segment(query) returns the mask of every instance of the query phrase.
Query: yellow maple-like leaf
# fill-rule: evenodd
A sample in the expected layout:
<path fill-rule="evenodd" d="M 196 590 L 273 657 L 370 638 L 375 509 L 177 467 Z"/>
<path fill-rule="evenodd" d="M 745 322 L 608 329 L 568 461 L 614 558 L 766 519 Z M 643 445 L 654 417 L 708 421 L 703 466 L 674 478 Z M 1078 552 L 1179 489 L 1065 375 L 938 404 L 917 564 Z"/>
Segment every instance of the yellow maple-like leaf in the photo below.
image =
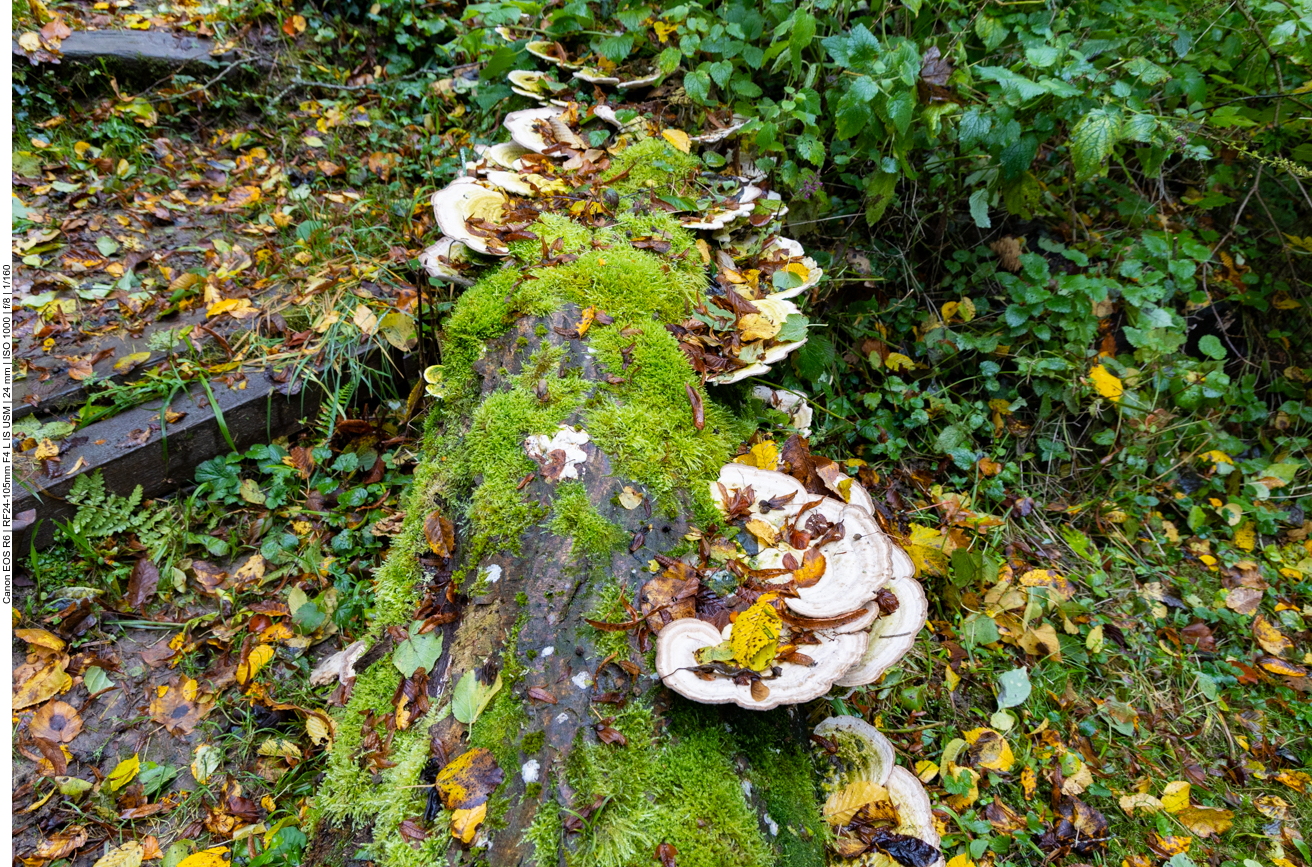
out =
<path fill-rule="evenodd" d="M 487 803 L 485 802 L 475 807 L 455 810 L 451 816 L 451 835 L 467 845 L 472 843 L 479 827 L 486 817 Z"/>
<path fill-rule="evenodd" d="M 741 613 L 734 622 L 729 641 L 734 658 L 739 664 L 754 671 L 764 671 L 773 659 L 777 649 L 781 626 L 779 614 L 768 601 L 759 600 L 747 610 Z"/>
<path fill-rule="evenodd" d="M 246 298 L 227 298 L 214 302 L 207 310 L 207 319 L 226 313 L 237 319 L 250 318 L 259 314 L 259 309 L 252 306 L 250 300 Z"/>
<path fill-rule="evenodd" d="M 688 134 L 682 130 L 670 129 L 662 130 L 662 137 L 677 149 L 686 154 L 690 152 L 690 138 Z"/>
<path fill-rule="evenodd" d="M 1124 390 L 1122 381 L 1100 364 L 1093 367 L 1090 372 L 1089 377 L 1099 395 L 1115 402 L 1120 400 Z"/>

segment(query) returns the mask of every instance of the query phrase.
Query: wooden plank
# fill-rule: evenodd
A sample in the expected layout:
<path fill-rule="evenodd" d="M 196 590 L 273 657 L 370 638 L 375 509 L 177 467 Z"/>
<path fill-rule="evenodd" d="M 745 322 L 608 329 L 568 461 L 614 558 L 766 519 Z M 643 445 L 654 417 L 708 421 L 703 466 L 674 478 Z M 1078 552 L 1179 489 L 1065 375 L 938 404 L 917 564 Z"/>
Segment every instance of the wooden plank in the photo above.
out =
<path fill-rule="evenodd" d="M 103 59 L 133 66 L 164 66 L 174 68 L 230 62 L 235 58 L 234 50 L 218 55 L 211 55 L 216 43 L 209 39 L 160 31 L 100 30 L 96 31 L 76 31 L 61 42 L 60 51 L 63 60 L 73 63 L 96 62 Z M 18 55 L 24 54 L 13 35 L 13 52 Z"/>

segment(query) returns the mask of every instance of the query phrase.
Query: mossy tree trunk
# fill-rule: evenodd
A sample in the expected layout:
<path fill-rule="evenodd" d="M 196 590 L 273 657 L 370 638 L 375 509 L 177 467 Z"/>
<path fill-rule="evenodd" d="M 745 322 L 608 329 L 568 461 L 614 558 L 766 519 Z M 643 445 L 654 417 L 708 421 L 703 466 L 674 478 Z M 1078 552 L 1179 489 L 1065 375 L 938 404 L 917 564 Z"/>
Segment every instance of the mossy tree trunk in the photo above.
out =
<path fill-rule="evenodd" d="M 387 738 L 379 720 L 393 709 L 400 676 L 389 660 L 397 633 L 377 629 L 377 641 L 359 665 L 354 695 L 341 720 L 328 777 L 318 797 L 320 821 L 308 863 L 351 864 L 355 854 L 381 864 L 486 863 L 497 865 L 649 865 L 662 842 L 674 846 L 678 865 L 823 864 L 823 835 L 807 738 L 812 721 L 793 707 L 764 713 L 694 705 L 662 688 L 633 632 L 599 631 L 586 620 L 628 621 L 620 594 L 636 606 L 653 557 L 679 552 L 691 527 L 710 521 L 706 486 L 748 425 L 707 394 L 662 323 L 652 315 L 596 323 L 579 339 L 582 305 L 570 299 L 548 313 L 522 313 L 507 298 L 496 325 L 478 333 L 444 334 L 444 364 L 464 352 L 471 361 L 439 419 L 431 420 L 404 530 L 379 577 L 379 623 L 408 624 L 426 596 L 441 595 L 454 579 L 457 619 L 443 626 L 445 647 L 427 684 L 431 710 L 389 740 L 384 768 L 367 763 L 366 745 Z M 430 758 L 452 759 L 476 745 L 492 751 L 504 775 L 473 846 L 452 839 L 446 814 L 424 822 L 423 768 Z M 560 424 L 592 433 L 576 478 L 559 477 L 560 455 L 529 461 L 522 447 L 526 434 L 548 434 Z M 446 712 L 455 686 L 468 671 L 490 684 L 499 673 L 504 685 L 471 727 Z M 438 564 L 426 550 L 416 515 L 436 508 L 455 519 L 457 544 L 453 560 Z M 636 445 L 637 431 L 614 430 L 615 419 L 650 417 L 647 441 Z M 701 450 L 697 472 L 672 472 L 673 465 L 686 464 L 684 428 Z M 705 429 L 697 432 L 684 382 L 705 397 Z M 673 358 L 681 365 L 672 374 L 658 363 Z M 643 402 L 636 417 L 623 412 L 633 401 Z M 644 498 L 632 509 L 632 491 Z"/>

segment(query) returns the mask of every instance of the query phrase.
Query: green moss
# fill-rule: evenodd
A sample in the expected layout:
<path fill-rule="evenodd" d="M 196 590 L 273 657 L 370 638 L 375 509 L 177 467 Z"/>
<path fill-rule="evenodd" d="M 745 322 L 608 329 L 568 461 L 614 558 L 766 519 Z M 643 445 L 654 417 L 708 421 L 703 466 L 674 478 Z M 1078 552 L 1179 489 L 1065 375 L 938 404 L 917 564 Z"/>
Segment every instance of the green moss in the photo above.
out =
<path fill-rule="evenodd" d="M 469 743 L 471 747 L 481 747 L 493 753 L 507 780 L 513 777 L 520 766 L 520 751 L 517 745 L 520 740 L 520 733 L 527 721 L 527 716 L 521 702 L 515 698 L 511 689 L 507 684 L 498 693 L 494 699 L 474 723 L 469 732 Z M 489 801 L 486 823 L 488 828 L 494 829 L 502 826 L 504 816 L 510 805 L 510 801 L 503 791 L 507 783 L 503 784 Z"/>
<path fill-rule="evenodd" d="M 704 489 L 731 455 L 736 444 L 750 434 L 751 423 L 736 416 L 707 397 L 678 343 L 665 329 L 649 321 L 636 336 L 626 337 L 616 328 L 601 329 L 590 341 L 600 363 L 617 374 L 623 371 L 623 349 L 633 343 L 627 383 L 611 387 L 607 396 L 586 410 L 584 423 L 595 441 L 610 457 L 616 473 L 642 482 L 663 508 L 674 509 L 680 490 L 705 499 L 709 506 L 709 491 Z M 701 431 L 696 430 L 686 389 L 689 384 L 702 394 L 706 425 Z"/>
<path fill-rule="evenodd" d="M 604 583 L 597 593 L 596 602 L 588 617 L 595 620 L 613 623 L 627 621 L 630 617 L 621 600 L 626 591 L 626 585 L 621 581 L 615 580 Z M 584 628 L 591 631 L 594 643 L 601 658 L 613 655 L 620 659 L 628 659 L 631 651 L 629 632 L 599 630 L 585 623 Z"/>
<path fill-rule="evenodd" d="M 584 555 L 594 562 L 609 563 L 609 555 L 627 542 L 627 536 L 620 527 L 602 515 L 590 501 L 585 487 L 579 481 L 566 481 L 558 484 L 552 507 L 552 516 L 549 528 L 555 535 L 573 539 L 573 552 L 577 555 Z"/>
<path fill-rule="evenodd" d="M 560 805 L 553 799 L 547 799 L 538 808 L 531 823 L 523 835 L 523 840 L 533 845 L 533 851 L 529 857 L 529 864 L 535 867 L 554 867 L 559 862 L 561 842 L 564 832 Z"/>
<path fill-rule="evenodd" d="M 596 306 L 618 320 L 649 321 L 653 313 L 663 322 L 677 321 L 687 305 L 697 301 L 707 282 L 702 272 L 670 267 L 664 258 L 650 252 L 632 249 L 615 237 L 616 245 L 606 249 L 586 250 L 574 261 L 566 264 L 532 269 L 530 273 L 537 278 L 524 284 L 536 295 L 557 301 L 572 301 L 582 306 Z"/>
<path fill-rule="evenodd" d="M 820 867 L 825 864 L 824 846 L 828 829 L 821 816 L 811 756 L 787 725 L 784 711 L 769 713 L 734 713 L 733 725 L 735 742 L 748 759 L 749 779 L 768 814 L 780 829 L 773 842 L 779 854 L 778 867 Z"/>
<path fill-rule="evenodd" d="M 485 275 L 463 294 L 445 323 L 442 344 L 443 378 L 448 390 L 448 404 L 458 412 L 476 396 L 473 363 L 482 355 L 486 341 L 503 334 L 513 321 L 513 315 L 506 302 L 520 276 L 518 269 L 500 268 Z"/>
<path fill-rule="evenodd" d="M 697 157 L 679 151 L 662 138 L 650 137 L 634 144 L 612 157 L 610 168 L 601 176 L 601 181 L 615 189 L 626 198 L 642 190 L 657 189 L 684 194 L 692 188 L 689 177 L 695 177 L 700 170 L 700 162 Z"/>
<path fill-rule="evenodd" d="M 532 732 L 525 736 L 521 744 L 521 751 L 526 755 L 530 756 L 535 755 L 541 751 L 545 744 L 545 731 Z"/>
<path fill-rule="evenodd" d="M 516 241 L 509 244 L 511 254 L 521 263 L 527 265 L 541 261 L 543 244 L 550 250 L 560 239 L 561 247 L 550 255 L 575 254 L 587 248 L 591 241 L 591 231 L 586 227 L 561 214 L 547 214 L 539 218 L 529 229 L 537 236 L 537 240 Z"/>
<path fill-rule="evenodd" d="M 574 867 L 635 867 L 649 864 L 656 846 L 664 840 L 675 846 L 681 867 L 720 867 L 724 865 L 765 865 L 773 863 L 772 850 L 761 833 L 755 813 L 747 802 L 734 761 L 735 744 L 723 725 L 694 719 L 690 725 L 674 724 L 669 736 L 658 743 L 653 734 L 653 720 L 648 709 L 636 703 L 622 710 L 614 724 L 629 739 L 626 747 L 592 744 L 576 746 L 567 763 L 567 777 L 579 803 L 589 803 L 599 796 L 607 799 L 567 862 Z"/>

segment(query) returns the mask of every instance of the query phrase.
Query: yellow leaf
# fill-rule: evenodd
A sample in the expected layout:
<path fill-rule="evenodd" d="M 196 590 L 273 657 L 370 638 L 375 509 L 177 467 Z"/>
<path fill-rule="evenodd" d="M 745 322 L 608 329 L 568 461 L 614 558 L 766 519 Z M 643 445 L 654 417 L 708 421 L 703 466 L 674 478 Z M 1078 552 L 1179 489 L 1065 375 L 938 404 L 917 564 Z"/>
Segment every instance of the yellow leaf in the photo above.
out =
<path fill-rule="evenodd" d="M 758 518 L 753 518 L 746 523 L 745 528 L 765 546 L 773 546 L 776 540 L 778 531 L 774 526 Z"/>
<path fill-rule="evenodd" d="M 768 601 L 760 600 L 739 615 L 734 622 L 729 641 L 734 658 L 740 664 L 755 671 L 764 671 L 774 658 L 781 627 L 780 615 Z"/>
<path fill-rule="evenodd" d="M 1156 848 L 1163 854 L 1169 857 L 1178 854 L 1188 853 L 1192 843 L 1192 837 L 1185 835 L 1172 835 L 1164 836 L 1154 833 Z"/>
<path fill-rule="evenodd" d="M 1089 376 L 1098 394 L 1115 402 L 1120 400 L 1124 390 L 1122 381 L 1100 364 L 1093 367 Z"/>
<path fill-rule="evenodd" d="M 1024 793 L 1027 800 L 1033 798 L 1037 787 L 1037 779 L 1035 771 L 1028 766 L 1021 771 L 1021 782 Z"/>
<path fill-rule="evenodd" d="M 1293 647 L 1293 642 L 1285 636 L 1275 627 L 1268 622 L 1262 615 L 1258 615 L 1254 620 L 1252 629 L 1254 637 L 1265 651 L 1279 657 Z"/>
<path fill-rule="evenodd" d="M 976 314 L 976 307 L 973 301 L 969 297 L 961 298 L 957 312 L 963 321 L 968 323 L 973 320 Z"/>
<path fill-rule="evenodd" d="M 1231 828 L 1233 824 L 1234 813 L 1227 809 L 1199 806 L 1201 807 L 1189 807 L 1177 813 L 1177 819 L 1194 834 L 1203 838 L 1223 833 Z"/>
<path fill-rule="evenodd" d="M 743 315 L 739 321 L 739 328 L 741 339 L 745 342 L 768 339 L 773 337 L 781 331 L 782 323 L 773 321 L 766 316 L 755 313 Z"/>
<path fill-rule="evenodd" d="M 736 457 L 734 461 L 762 469 L 773 471 L 777 469 L 779 453 L 777 445 L 772 441 L 764 441 L 753 446 L 747 454 Z"/>
<path fill-rule="evenodd" d="M 1163 808 L 1170 813 L 1177 813 L 1189 806 L 1189 801 L 1191 786 L 1187 781 L 1174 781 L 1167 785 L 1161 798 Z"/>
<path fill-rule="evenodd" d="M 976 867 L 975 862 L 969 858 L 968 853 L 962 852 L 947 861 L 946 867 Z"/>
<path fill-rule="evenodd" d="M 1021 585 L 1028 587 L 1043 587 L 1050 590 L 1063 601 L 1069 601 L 1074 595 L 1075 589 L 1072 583 L 1064 576 L 1052 570 L 1036 569 L 1023 573 L 1020 578 Z"/>
<path fill-rule="evenodd" d="M 945 680 L 950 693 L 954 692 L 956 688 L 959 685 L 961 678 L 950 665 L 946 667 Z"/>
<path fill-rule="evenodd" d="M 1123 796 L 1119 800 L 1119 805 L 1126 814 L 1132 816 L 1136 813 L 1151 814 L 1161 812 L 1164 804 L 1157 798 L 1147 793 L 1135 793 Z"/>
<path fill-rule="evenodd" d="M 228 847 L 215 847 L 187 856 L 176 867 L 227 867 L 229 860 L 225 857 L 229 850 Z"/>
<path fill-rule="evenodd" d="M 377 317 L 365 305 L 361 304 L 356 307 L 351 321 L 366 335 L 371 337 L 377 328 Z"/>
<path fill-rule="evenodd" d="M 1098 653 L 1102 651 L 1105 643 L 1103 626 L 1100 624 L 1091 629 L 1086 641 L 1086 649 L 1093 653 Z"/>
<path fill-rule="evenodd" d="M 246 660 L 238 665 L 236 676 L 238 683 L 244 685 L 252 681 L 261 669 L 271 661 L 275 653 L 274 648 L 266 644 L 261 644 L 251 650 Z"/>
<path fill-rule="evenodd" d="M 884 360 L 885 366 L 891 370 L 911 370 L 915 368 L 915 362 L 907 356 L 901 353 L 894 352 L 889 354 Z"/>
<path fill-rule="evenodd" d="M 306 730 L 311 740 L 316 746 L 331 747 L 333 738 L 329 719 L 318 714 L 312 714 L 306 717 Z"/>
<path fill-rule="evenodd" d="M 226 298 L 215 302 L 207 310 L 207 319 L 226 313 L 237 319 L 251 318 L 259 314 L 259 309 L 252 306 L 250 300 L 246 298 Z"/>
<path fill-rule="evenodd" d="M 151 356 L 150 352 L 143 351 L 129 354 L 116 361 L 113 367 L 116 372 L 123 373 L 148 360 Z"/>
<path fill-rule="evenodd" d="M 487 810 L 487 802 L 472 808 L 454 810 L 451 816 L 451 835 L 465 844 L 472 843 L 479 827 L 485 818 Z"/>
<path fill-rule="evenodd" d="M 949 538 L 932 528 L 912 523 L 910 527 L 911 534 L 905 549 L 915 564 L 917 576 L 934 575 L 944 575 L 948 562 L 948 552 L 944 550 Z"/>
<path fill-rule="evenodd" d="M 139 754 L 134 754 L 131 758 L 121 761 L 110 773 L 107 778 L 111 791 L 118 791 L 132 781 L 136 776 L 140 768 Z"/>
<path fill-rule="evenodd" d="M 205 784 L 221 764 L 222 754 L 218 747 L 210 744 L 202 744 L 196 748 L 190 768 L 191 774 L 198 784 Z"/>
<path fill-rule="evenodd" d="M 41 43 L 39 35 L 35 32 L 26 32 L 21 35 L 18 40 L 19 45 L 24 51 L 31 52 L 35 52 L 41 48 Z"/>
<path fill-rule="evenodd" d="M 144 857 L 144 850 L 140 842 L 134 840 L 128 842 L 121 847 L 112 850 L 96 861 L 93 867 L 140 867 Z"/>
<path fill-rule="evenodd" d="M 839 826 L 847 824 L 861 808 L 867 805 L 887 801 L 889 796 L 885 787 L 866 779 L 858 779 L 850 783 L 842 789 L 834 792 L 829 796 L 822 810 L 823 817 L 830 825 Z"/>
<path fill-rule="evenodd" d="M 963 733 L 963 737 L 971 747 L 967 752 L 971 764 L 975 767 L 1005 773 L 1009 771 L 1014 763 L 1014 755 L 1007 741 L 996 731 L 986 728 L 976 728 Z"/>
<path fill-rule="evenodd" d="M 659 20 L 653 21 L 653 28 L 660 43 L 665 44 L 668 40 L 670 35 L 677 31 L 678 25 Z"/>
<path fill-rule="evenodd" d="M 938 765 L 932 761 L 923 759 L 916 762 L 915 767 L 915 772 L 917 776 L 923 783 L 930 783 L 938 773 L 939 769 Z"/>
<path fill-rule="evenodd" d="M 302 759 L 302 753 L 299 747 L 290 741 L 282 738 L 269 737 L 263 740 L 258 747 L 258 754 L 267 757 L 279 757 L 291 761 Z"/>
<path fill-rule="evenodd" d="M 667 129 L 662 131 L 662 137 L 677 149 L 686 154 L 690 152 L 690 138 L 687 133 L 680 130 L 672 129 Z"/>
<path fill-rule="evenodd" d="M 48 460 L 59 456 L 59 447 L 51 440 L 45 437 L 40 443 L 33 454 L 33 461 L 39 461 Z"/>

